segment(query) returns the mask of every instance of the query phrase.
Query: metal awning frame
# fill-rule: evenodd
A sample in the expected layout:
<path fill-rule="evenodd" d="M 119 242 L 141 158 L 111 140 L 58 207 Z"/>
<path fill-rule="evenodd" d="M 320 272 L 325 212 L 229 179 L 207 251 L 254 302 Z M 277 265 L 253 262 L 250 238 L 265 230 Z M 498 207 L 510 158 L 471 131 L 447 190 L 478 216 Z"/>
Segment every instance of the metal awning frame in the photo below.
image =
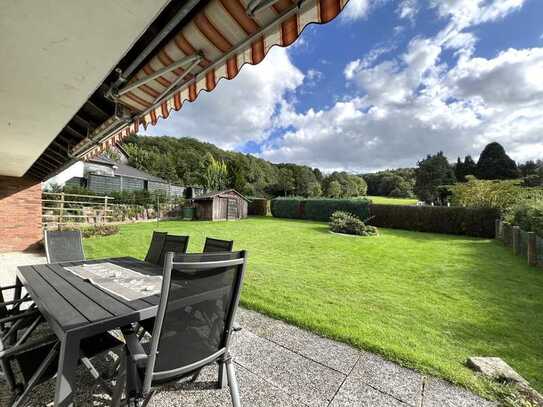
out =
<path fill-rule="evenodd" d="M 195 83 L 212 70 L 223 63 L 251 43 L 264 34 L 273 27 L 280 24 L 297 13 L 305 1 L 301 0 L 284 11 L 267 25 L 263 27 L 241 42 L 237 44 L 220 58 L 195 75 L 190 81 L 181 83 L 181 81 L 199 62 L 194 62 L 183 75 L 182 75 L 154 101 L 152 106 L 144 111 L 137 114 L 133 119 L 138 118 L 142 118 L 150 112 L 156 109 L 160 103 L 175 93 L 180 87 L 193 82 Z M 115 122 L 120 126 L 115 126 L 104 130 L 83 145 L 84 146 L 72 152 L 72 156 L 77 157 L 82 157 L 93 149 L 94 145 L 101 143 L 125 128 L 131 123 L 131 119 Z M 254 5 L 255 9 L 261 10 L 274 4 L 278 0 L 260 0 Z M 171 68 L 175 63 L 167 67 L 163 68 L 168 72 L 179 67 Z M 196 54 L 191 56 L 200 58 L 204 57 L 200 54 Z M 121 76 L 120 83 L 124 83 L 127 80 Z M 150 76 L 141 80 L 152 80 Z M 186 62 L 184 58 L 177 63 Z M 115 89 L 111 89 L 112 96 Z"/>

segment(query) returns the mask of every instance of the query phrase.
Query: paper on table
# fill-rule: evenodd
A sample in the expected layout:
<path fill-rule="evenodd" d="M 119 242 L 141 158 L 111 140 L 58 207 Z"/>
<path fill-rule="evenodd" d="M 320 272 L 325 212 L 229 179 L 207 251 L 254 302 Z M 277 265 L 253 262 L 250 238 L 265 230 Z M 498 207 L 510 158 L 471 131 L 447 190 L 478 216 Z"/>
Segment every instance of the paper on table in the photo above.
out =
<path fill-rule="evenodd" d="M 89 281 L 93 284 L 103 289 L 128 301 L 131 301 L 158 294 L 161 292 L 162 276 L 151 276 L 143 274 L 133 270 L 122 267 L 113 263 L 105 262 L 106 263 L 88 264 L 64 268 L 81 278 Z"/>

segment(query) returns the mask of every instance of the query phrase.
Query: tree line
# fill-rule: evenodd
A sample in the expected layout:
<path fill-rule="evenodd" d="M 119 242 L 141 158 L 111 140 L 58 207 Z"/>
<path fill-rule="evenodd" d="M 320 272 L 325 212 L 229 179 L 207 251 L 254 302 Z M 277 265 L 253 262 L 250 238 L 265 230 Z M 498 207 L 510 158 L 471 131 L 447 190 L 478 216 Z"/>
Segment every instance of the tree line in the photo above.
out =
<path fill-rule="evenodd" d="M 175 184 L 187 186 L 202 186 L 210 190 L 233 188 L 249 196 L 262 196 L 266 197 L 287 196 L 348 198 L 366 195 L 368 188 L 363 177 L 345 172 L 335 172 L 325 175 L 317 168 L 289 163 L 275 164 L 252 155 L 223 150 L 210 143 L 201 142 L 192 138 L 152 137 L 133 135 L 123 145 L 129 156 L 129 165 L 164 179 Z"/>
<path fill-rule="evenodd" d="M 543 161 L 530 161 L 518 165 L 507 154 L 499 143 L 490 143 L 483 150 L 477 162 L 469 155 L 451 164 L 443 152 L 428 155 L 419 161 L 415 168 L 390 169 L 373 173 L 355 174 L 336 172 L 325 174 L 317 168 L 289 163 L 275 164 L 249 154 L 223 150 L 212 144 L 189 138 L 133 136 L 125 142 L 124 147 L 129 155 L 129 164 L 173 183 L 188 186 L 200 185 L 210 190 L 233 188 L 246 195 L 267 197 L 288 196 L 345 198 L 369 195 L 396 197 L 416 197 L 429 203 L 445 204 L 450 191 L 446 186 L 467 181 L 471 175 L 479 179 L 521 179 L 524 186 L 543 186 Z"/>

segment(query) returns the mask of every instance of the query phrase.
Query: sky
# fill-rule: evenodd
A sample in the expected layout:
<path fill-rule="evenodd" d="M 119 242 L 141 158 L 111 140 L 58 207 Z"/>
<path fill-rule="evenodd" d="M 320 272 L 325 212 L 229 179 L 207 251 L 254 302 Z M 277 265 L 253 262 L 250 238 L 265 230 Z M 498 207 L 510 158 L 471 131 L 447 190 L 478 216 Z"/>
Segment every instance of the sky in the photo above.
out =
<path fill-rule="evenodd" d="M 451 161 L 469 154 L 476 158 L 487 143 L 494 141 L 501 143 L 512 158 L 520 162 L 532 159 L 543 159 L 543 0 L 351 0 L 341 15 L 327 25 L 308 25 L 297 42 L 288 48 L 273 47 L 263 62 L 256 66 L 246 65 L 233 81 L 222 80 L 214 92 L 201 94 L 194 103 L 186 103 L 181 110 L 147 130 L 145 134 L 157 136 L 191 137 L 216 144 L 221 148 L 253 154 L 276 163 L 287 162 L 309 165 L 327 171 L 371 172 L 388 168 L 411 167 L 428 154 L 443 151 Z"/>

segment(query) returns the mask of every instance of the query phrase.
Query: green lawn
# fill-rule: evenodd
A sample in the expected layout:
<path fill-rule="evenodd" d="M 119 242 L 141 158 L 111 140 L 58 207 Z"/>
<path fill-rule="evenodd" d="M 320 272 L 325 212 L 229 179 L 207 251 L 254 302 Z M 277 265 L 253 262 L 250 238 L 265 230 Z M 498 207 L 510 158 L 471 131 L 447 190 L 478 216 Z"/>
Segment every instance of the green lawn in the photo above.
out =
<path fill-rule="evenodd" d="M 466 358 L 473 355 L 496 356 L 502 357 L 530 381 L 539 391 L 543 390 L 543 270 L 530 267 L 496 241 L 471 238 L 383 229 L 379 237 L 354 238 L 329 234 L 326 223 L 277 219 L 268 217 L 232 222 L 161 222 L 158 230 L 190 235 L 189 251 L 200 251 L 206 236 L 234 239 L 236 249 L 249 249 L 249 266 L 242 297 L 243 305 L 364 349 L 377 352 L 388 358 L 428 373 L 438 375 L 484 394 L 487 388 L 464 365 Z M 129 255 L 141 258 L 145 256 L 155 222 L 122 226 L 119 235 L 86 239 L 84 243 L 87 255 L 92 258 Z"/>
<path fill-rule="evenodd" d="M 372 202 L 376 204 L 395 205 L 414 205 L 417 203 L 417 199 L 409 198 L 395 198 L 380 196 L 368 196 L 366 197 L 372 201 Z"/>

